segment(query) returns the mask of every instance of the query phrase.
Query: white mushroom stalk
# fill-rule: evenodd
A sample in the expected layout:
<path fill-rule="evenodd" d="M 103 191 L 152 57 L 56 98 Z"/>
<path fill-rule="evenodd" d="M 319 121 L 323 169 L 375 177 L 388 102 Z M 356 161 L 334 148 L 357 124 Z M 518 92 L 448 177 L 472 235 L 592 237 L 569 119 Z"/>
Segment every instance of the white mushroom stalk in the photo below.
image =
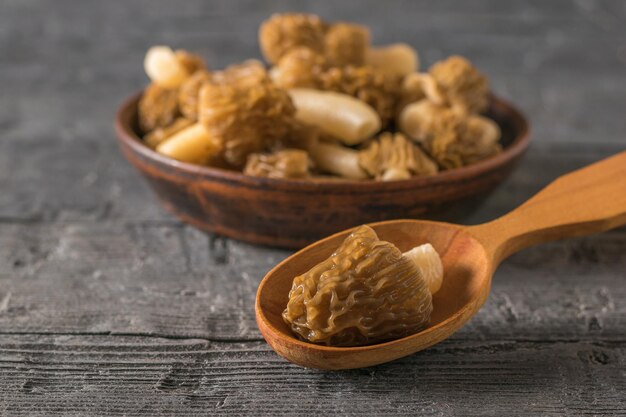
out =
<path fill-rule="evenodd" d="M 156 147 L 156 151 L 162 154 L 183 162 L 202 164 L 206 164 L 218 153 L 219 149 L 218 143 L 213 139 L 207 129 L 200 123 L 196 123 L 186 128 L 179 131 L 163 141 Z"/>
<path fill-rule="evenodd" d="M 316 165 L 320 170 L 347 178 L 359 180 L 368 178 L 367 174 L 361 167 L 359 163 L 359 151 L 336 144 L 320 142 L 309 149 L 312 158 Z"/>
<path fill-rule="evenodd" d="M 146 54 L 144 61 L 144 69 L 150 80 L 164 88 L 175 88 L 181 85 L 182 83 L 189 75 L 186 69 L 181 63 L 177 57 L 175 52 L 169 47 L 165 46 L 155 46 L 150 48 Z"/>
<path fill-rule="evenodd" d="M 326 133 L 347 145 L 355 145 L 363 142 L 377 132 L 381 127 L 380 117 L 372 107 L 360 100 L 349 95 L 333 92 L 302 88 L 295 88 L 288 91 L 297 111 L 295 117 L 300 121 L 306 124 L 318 127 L 321 131 Z"/>
<path fill-rule="evenodd" d="M 422 278 L 426 281 L 429 290 L 433 295 L 438 292 L 441 287 L 443 280 L 443 267 L 440 256 L 431 244 L 428 243 L 415 247 L 402 255 L 412 260 L 416 265 L 421 274 Z"/>
<path fill-rule="evenodd" d="M 367 50 L 366 55 L 366 63 L 383 72 L 389 75 L 403 77 L 417 71 L 419 67 L 419 58 L 416 50 L 404 43 L 398 43 L 380 47 L 372 47 Z"/>

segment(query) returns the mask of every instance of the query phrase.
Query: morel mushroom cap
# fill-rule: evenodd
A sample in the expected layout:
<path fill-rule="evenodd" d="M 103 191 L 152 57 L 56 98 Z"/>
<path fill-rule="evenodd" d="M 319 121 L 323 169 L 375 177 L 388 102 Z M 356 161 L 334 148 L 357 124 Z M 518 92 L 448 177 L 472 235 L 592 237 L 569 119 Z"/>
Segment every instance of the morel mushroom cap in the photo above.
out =
<path fill-rule="evenodd" d="M 224 160 L 236 167 L 242 167 L 245 163 L 248 154 L 263 151 L 288 134 L 294 121 L 295 108 L 288 94 L 273 83 L 266 72 L 255 63 L 233 67 L 222 72 L 213 74 L 212 82 L 204 85 L 200 90 L 199 119 L 205 126 L 212 136 L 221 142 Z"/>
<path fill-rule="evenodd" d="M 331 64 L 335 66 L 344 66 L 348 65 L 361 66 L 365 64 L 366 54 L 370 44 L 370 33 L 368 28 L 362 25 L 340 22 L 331 25 L 325 35 L 325 55 Z"/>
<path fill-rule="evenodd" d="M 379 240 L 374 230 L 367 226 L 361 226 L 354 231 L 331 256 L 302 275 L 295 277 L 283 317 L 285 321 L 298 336 L 310 342 L 336 346 L 351 346 L 369 344 L 406 336 L 422 329 L 427 325 L 433 308 L 431 294 L 416 264 L 391 243 Z"/>
<path fill-rule="evenodd" d="M 371 142 L 364 150 L 359 153 L 359 160 L 360 166 L 366 170 L 371 177 L 385 181 L 406 179 L 412 176 L 423 176 L 432 175 L 438 172 L 437 164 L 428 157 L 421 149 L 406 138 L 403 134 L 399 133 L 393 134 L 389 132 L 385 132 L 376 139 Z"/>
<path fill-rule="evenodd" d="M 306 151 L 295 149 L 286 149 L 270 153 L 254 153 L 249 155 L 243 172 L 248 175 L 254 176 L 274 178 L 308 178 L 310 175 L 310 169 L 312 164 Z"/>
<path fill-rule="evenodd" d="M 273 64 L 277 63 L 284 54 L 297 47 L 303 46 L 320 53 L 323 53 L 325 46 L 325 33 L 327 29 L 327 24 L 322 21 L 318 16 L 310 14 L 286 13 L 284 14 L 274 14 L 262 24 L 259 30 L 259 40 L 262 53 L 266 60 Z"/>
<path fill-rule="evenodd" d="M 398 122 L 401 130 L 414 139 L 419 141 L 430 155 L 442 167 L 447 169 L 455 168 L 472 163 L 493 155 L 501 151 L 501 147 L 498 142 L 500 137 L 500 128 L 495 122 L 482 116 L 471 115 L 469 116 L 449 108 L 435 105 L 428 100 L 423 100 L 405 107 L 400 116 Z"/>
<path fill-rule="evenodd" d="M 306 47 L 297 47 L 284 54 L 275 66 L 271 68 L 270 75 L 275 83 L 281 87 L 286 89 L 295 87 L 314 88 L 320 88 L 320 76 L 328 67 L 328 62 L 324 56 Z"/>
<path fill-rule="evenodd" d="M 321 74 L 319 84 L 321 89 L 334 91 L 349 95 L 359 99 L 372 107 L 378 113 L 384 127 L 395 115 L 400 89 L 400 77 L 391 76 L 370 66 L 347 66 L 345 67 L 333 67 L 329 69 Z"/>
<path fill-rule="evenodd" d="M 205 85 L 212 82 L 212 75 L 208 71 L 200 70 L 186 80 L 182 83 L 178 92 L 178 100 L 180 111 L 186 118 L 194 121 L 198 120 L 198 105 L 200 89 Z"/>
<path fill-rule="evenodd" d="M 458 127 L 454 130 L 450 130 L 434 137 L 425 144 L 429 152 L 438 163 L 443 167 L 447 169 L 454 168 L 474 163 L 501 152 L 502 148 L 498 141 L 500 137 L 500 129 L 498 125 L 491 120 L 481 116 L 471 116 L 456 126 Z"/>
<path fill-rule="evenodd" d="M 190 52 L 185 50 L 180 49 L 175 51 L 175 55 L 177 60 L 180 65 L 184 68 L 188 75 L 192 75 L 197 71 L 206 69 L 206 65 L 204 59 L 199 55 Z"/>
<path fill-rule="evenodd" d="M 170 125 L 179 117 L 180 113 L 178 105 L 178 93 L 177 89 L 171 89 L 162 87 L 155 83 L 151 83 L 144 91 L 140 99 L 138 106 L 138 115 L 139 127 L 144 134 L 152 131 L 157 128 L 164 128 Z"/>
<path fill-rule="evenodd" d="M 307 125 L 297 120 L 294 120 L 290 127 L 289 132 L 272 146 L 271 145 L 270 151 L 276 151 L 286 149 L 298 149 L 310 152 L 313 147 L 320 141 L 320 131 L 313 126 Z"/>
<path fill-rule="evenodd" d="M 395 116 L 401 85 L 400 78 L 386 73 L 371 66 L 332 66 L 324 56 L 307 48 L 296 48 L 284 55 L 275 67 L 270 70 L 271 77 L 278 85 L 284 88 L 311 88 L 336 92 L 352 96 L 371 106 L 378 114 L 384 125 Z"/>
<path fill-rule="evenodd" d="M 436 84 L 438 91 L 431 89 L 437 95 L 441 94 L 445 99 L 447 105 L 457 108 L 468 113 L 478 113 L 484 111 L 488 104 L 488 98 L 489 88 L 487 78 L 481 73 L 466 59 L 460 56 L 452 56 L 444 60 L 436 63 L 429 69 L 429 73 Z M 438 98 L 434 96 L 434 101 L 438 103 Z"/>

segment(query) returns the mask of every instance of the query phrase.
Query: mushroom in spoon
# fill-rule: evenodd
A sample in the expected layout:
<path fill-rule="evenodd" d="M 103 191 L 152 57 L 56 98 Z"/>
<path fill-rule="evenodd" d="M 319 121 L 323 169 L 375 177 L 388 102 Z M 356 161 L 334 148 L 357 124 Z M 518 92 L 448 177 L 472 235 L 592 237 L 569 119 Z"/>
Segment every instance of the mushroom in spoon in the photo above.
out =
<path fill-rule="evenodd" d="M 302 340 L 332 346 L 355 346 L 375 343 L 406 336 L 417 332 L 427 326 L 432 310 L 432 296 L 441 284 L 443 270 L 439 256 L 431 245 L 418 246 L 404 255 L 392 243 L 381 241 L 369 226 L 360 226 L 352 232 L 331 256 L 305 273 L 294 278 L 286 309 L 282 317 Z M 432 284 L 425 278 L 433 275 L 434 279 Z M 425 251 L 423 247 L 432 248 Z"/>
<path fill-rule="evenodd" d="M 617 155 L 559 178 L 535 196 L 514 211 L 489 223 L 471 227 L 429 221 L 399 220 L 376 223 L 370 225 L 381 240 L 393 243 L 402 252 L 424 243 L 431 243 L 441 256 L 445 275 L 441 289 L 432 297 L 433 310 L 428 326 L 420 331 L 405 337 L 381 343 L 352 347 L 324 346 L 299 340 L 282 318 L 294 277 L 301 275 L 329 257 L 353 230 L 344 231 L 312 244 L 283 261 L 268 273 L 259 286 L 256 301 L 256 317 L 259 328 L 265 339 L 276 352 L 287 359 L 302 366 L 325 369 L 348 369 L 375 365 L 400 358 L 431 346 L 447 338 L 464 325 L 479 309 L 487 299 L 493 273 L 501 261 L 515 252 L 535 244 L 568 237 L 581 236 L 603 231 L 626 224 L 626 151 Z"/>

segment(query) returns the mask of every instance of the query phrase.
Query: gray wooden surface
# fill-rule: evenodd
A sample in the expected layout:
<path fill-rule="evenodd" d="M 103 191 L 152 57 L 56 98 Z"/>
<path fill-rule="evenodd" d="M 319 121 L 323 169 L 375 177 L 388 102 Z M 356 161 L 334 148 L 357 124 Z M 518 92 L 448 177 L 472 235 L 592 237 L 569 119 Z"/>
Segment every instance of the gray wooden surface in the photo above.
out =
<path fill-rule="evenodd" d="M 140 63 L 147 47 L 163 43 L 200 51 L 214 68 L 259 55 L 255 37 L 258 25 L 270 12 L 293 9 L 317 12 L 328 18 L 354 20 L 371 25 L 376 43 L 405 41 L 417 46 L 426 65 L 451 53 L 465 54 L 490 76 L 495 91 L 518 104 L 532 120 L 534 142 L 519 170 L 467 221 L 476 224 L 507 212 L 557 176 L 626 148 L 626 3 L 622 1 L 552 1 L 510 2 L 493 0 L 421 2 L 407 1 L 142 1 L 108 2 L 84 1 L 0 0 L 0 415 L 316 415 L 626 415 L 626 229 L 526 250 L 507 260 L 494 276 L 492 296 L 473 321 L 448 341 L 416 355 L 375 368 L 335 373 L 301 369 L 277 357 L 262 340 L 254 322 L 253 299 L 262 275 L 289 252 L 258 247 L 198 232 L 164 213 L 145 184 L 118 153 L 112 129 L 112 116 L 120 100 L 146 83 Z"/>

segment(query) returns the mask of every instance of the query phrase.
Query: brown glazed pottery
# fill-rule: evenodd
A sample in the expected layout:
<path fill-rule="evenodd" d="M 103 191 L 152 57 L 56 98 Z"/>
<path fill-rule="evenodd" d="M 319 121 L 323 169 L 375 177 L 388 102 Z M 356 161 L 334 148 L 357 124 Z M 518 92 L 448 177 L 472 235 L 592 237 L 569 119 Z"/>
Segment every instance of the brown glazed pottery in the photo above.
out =
<path fill-rule="evenodd" d="M 182 220 L 203 230 L 254 243 L 289 248 L 300 248 L 321 238 L 353 226 L 382 220 L 404 218 L 441 218 L 436 215 L 448 210 L 466 212 L 465 202 L 480 199 L 504 180 L 511 172 L 528 146 L 529 138 L 528 124 L 523 115 L 510 104 L 493 96 L 487 115 L 498 123 L 502 130 L 503 153 L 466 167 L 442 172 L 434 176 L 387 182 L 369 181 L 317 181 L 274 179 L 248 176 L 238 172 L 180 162 L 159 154 L 142 143 L 137 126 L 137 108 L 140 92 L 122 104 L 116 116 L 115 125 L 119 144 L 124 155 L 148 181 L 166 209 Z"/>

